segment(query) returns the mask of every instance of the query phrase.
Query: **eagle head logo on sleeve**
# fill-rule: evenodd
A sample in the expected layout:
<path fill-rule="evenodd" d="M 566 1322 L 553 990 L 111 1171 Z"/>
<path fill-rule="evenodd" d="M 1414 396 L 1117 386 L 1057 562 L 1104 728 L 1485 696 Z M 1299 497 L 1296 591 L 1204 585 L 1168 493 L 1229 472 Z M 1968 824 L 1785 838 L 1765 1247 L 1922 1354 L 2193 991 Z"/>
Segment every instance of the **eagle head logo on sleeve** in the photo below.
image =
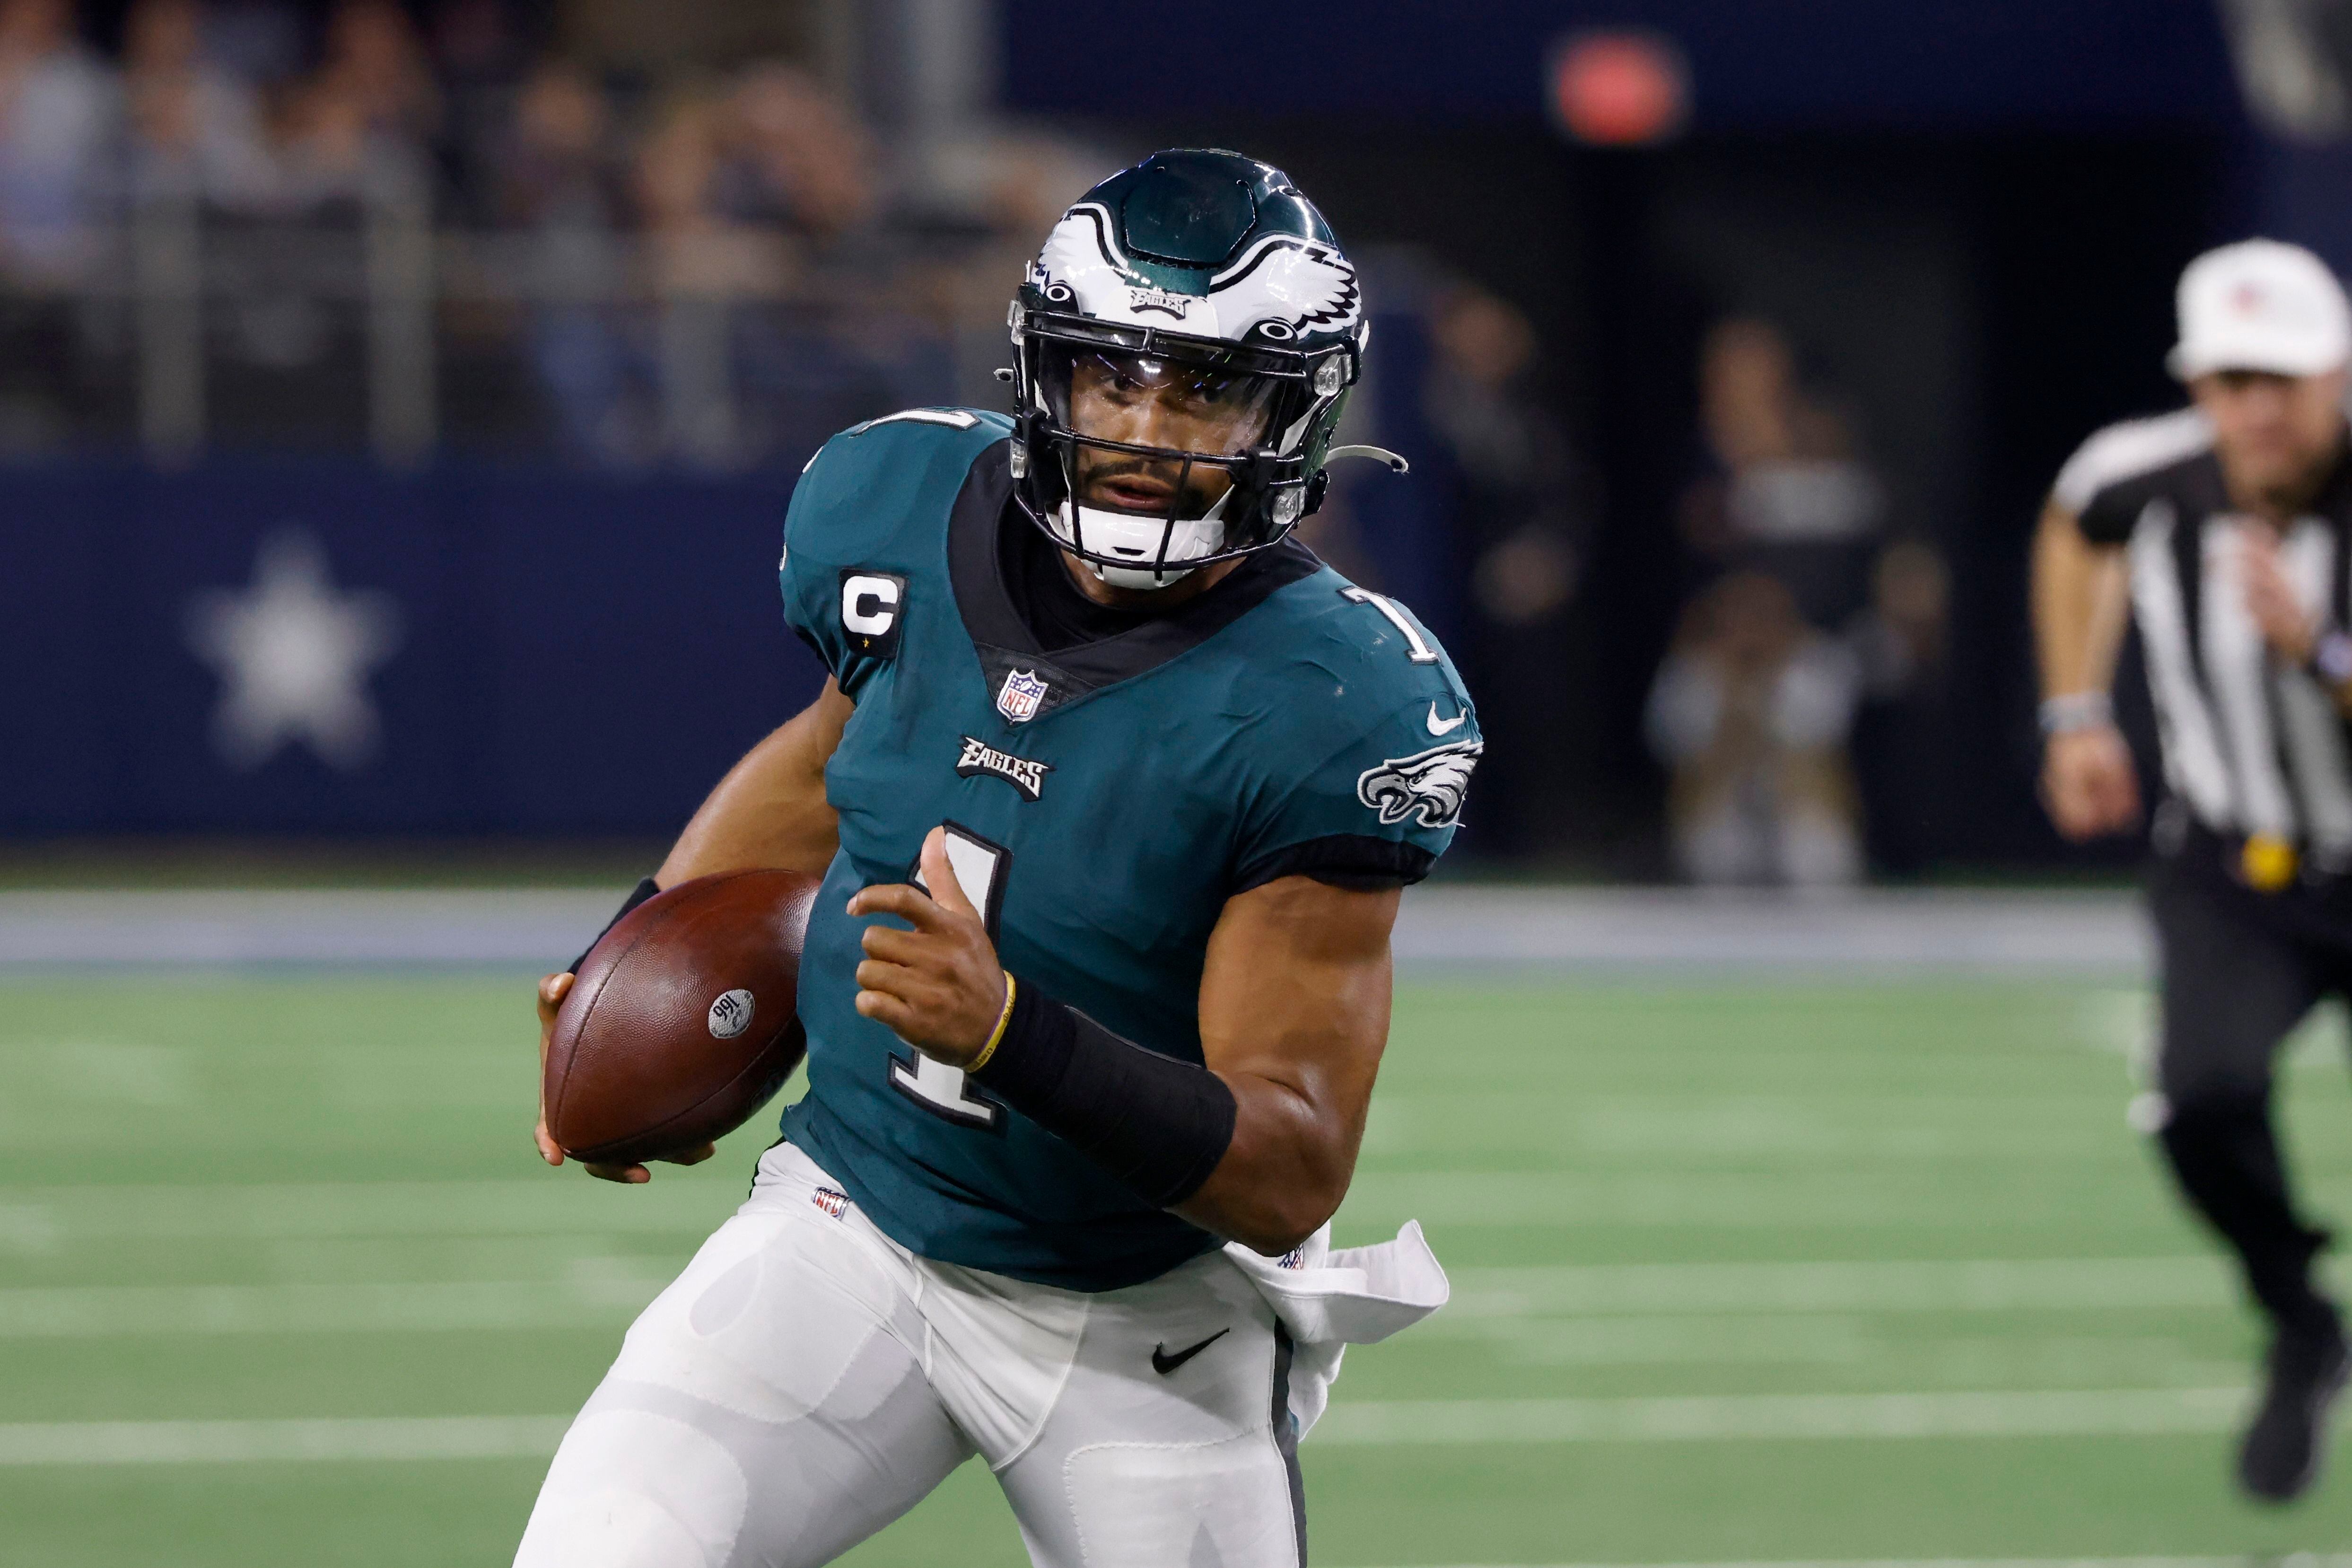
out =
<path fill-rule="evenodd" d="M 1388 760 L 1359 775 L 1357 793 L 1360 803 L 1376 813 L 1382 826 L 1394 826 L 1416 816 L 1423 827 L 1452 826 L 1458 820 L 1470 777 L 1483 751 L 1483 741 L 1467 741 L 1434 748 L 1403 758 Z"/>

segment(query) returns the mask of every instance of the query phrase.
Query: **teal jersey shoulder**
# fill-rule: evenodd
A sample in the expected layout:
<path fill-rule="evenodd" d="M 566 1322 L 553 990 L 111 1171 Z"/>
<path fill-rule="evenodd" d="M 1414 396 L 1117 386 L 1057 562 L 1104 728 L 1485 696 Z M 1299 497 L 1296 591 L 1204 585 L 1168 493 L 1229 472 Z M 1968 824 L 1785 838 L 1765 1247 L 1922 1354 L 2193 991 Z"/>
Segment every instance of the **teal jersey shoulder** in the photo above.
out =
<path fill-rule="evenodd" d="M 1356 588 L 1297 545 L 1276 546 L 1187 605 L 1115 638 L 1046 654 L 1014 614 L 999 571 L 999 528 L 1033 526 L 1009 510 L 1008 425 L 1000 416 L 925 409 L 844 433 L 813 459 L 788 514 L 782 582 L 788 621 L 824 658 L 856 708 L 825 774 L 842 842 L 811 921 L 802 969 L 801 1014 L 810 1037 L 810 1088 L 784 1124 L 883 1229 L 922 1256 L 1057 1286 L 1098 1291 L 1148 1279 L 1215 1245 L 1215 1238 L 1129 1194 L 1066 1144 L 853 1009 L 863 921 L 845 911 L 858 887 L 908 879 L 925 836 L 944 824 L 960 883 L 987 915 L 1007 970 L 1140 1045 L 1186 1061 L 1202 1060 L 1196 1005 L 1210 932 L 1234 893 L 1287 873 L 1417 879 L 1451 841 L 1481 743 L 1475 712 L 1445 653 L 1403 607 Z"/>
<path fill-rule="evenodd" d="M 1318 566 L 1228 628 L 1201 674 L 1218 678 L 1222 703 L 1217 718 L 1235 740 L 1232 779 L 1245 785 L 1231 798 L 1240 842 L 1234 867 L 1245 882 L 1265 860 L 1303 843 L 1325 838 L 1371 839 L 1398 847 L 1397 866 L 1418 876 L 1452 841 L 1482 742 L 1471 701 L 1444 650 L 1403 605 L 1359 588 L 1327 566 Z"/>
<path fill-rule="evenodd" d="M 888 571 L 880 563 L 903 557 L 928 561 L 938 551 L 938 530 L 979 452 L 1010 436 L 1011 420 L 1003 415 L 952 408 L 924 408 L 902 412 L 852 427 L 829 439 L 806 464 L 789 501 L 780 575 L 788 623 L 814 649 L 846 693 L 852 693 L 882 663 L 872 639 L 850 628 L 887 615 L 884 597 L 899 584 L 864 588 L 866 614 L 846 620 L 837 612 L 856 571 Z"/>

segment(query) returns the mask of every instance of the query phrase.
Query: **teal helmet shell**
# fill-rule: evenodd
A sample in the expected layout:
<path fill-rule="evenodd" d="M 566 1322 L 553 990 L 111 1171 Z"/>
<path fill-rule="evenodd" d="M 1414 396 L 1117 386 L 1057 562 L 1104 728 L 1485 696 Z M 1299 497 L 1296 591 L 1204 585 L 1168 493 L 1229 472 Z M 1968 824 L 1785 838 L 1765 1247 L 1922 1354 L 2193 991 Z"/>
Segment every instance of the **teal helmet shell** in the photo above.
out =
<path fill-rule="evenodd" d="M 1120 353 L 1171 361 L 1225 376 L 1262 378 L 1271 384 L 1270 414 L 1260 439 L 1247 453 L 1165 453 L 1226 469 L 1234 481 L 1214 546 L 1170 557 L 1173 527 L 1161 538 L 1159 564 L 1199 565 L 1274 544 L 1319 505 L 1328 485 L 1323 465 L 1350 388 L 1359 378 L 1369 332 L 1358 274 L 1325 218 L 1279 169 L 1228 151 L 1178 150 L 1158 153 L 1088 190 L 1059 220 L 1029 268 L 1011 309 L 1017 427 L 1013 463 L 1024 508 L 1065 546 L 1098 565 L 1132 565 L 1130 550 L 1107 559 L 1048 520 L 1070 514 L 1073 456 L 1083 446 L 1110 446 L 1076 433 L 1053 382 L 1055 353 Z"/>

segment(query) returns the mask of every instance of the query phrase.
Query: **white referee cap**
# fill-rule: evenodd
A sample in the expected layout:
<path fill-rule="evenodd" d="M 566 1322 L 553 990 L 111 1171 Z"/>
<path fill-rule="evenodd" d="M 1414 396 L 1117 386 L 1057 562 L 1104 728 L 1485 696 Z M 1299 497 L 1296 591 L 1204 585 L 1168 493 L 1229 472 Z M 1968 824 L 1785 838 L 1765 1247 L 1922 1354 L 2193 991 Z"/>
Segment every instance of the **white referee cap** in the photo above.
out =
<path fill-rule="evenodd" d="M 2217 371 L 2245 370 L 2303 377 L 2335 370 L 2352 359 L 2352 313 L 2341 286 L 2325 263 L 2305 248 L 2275 241 L 2255 238 L 2210 250 L 2191 262 L 2179 279 L 2177 298 L 2179 341 L 2167 360 L 2172 374 L 2182 381 Z"/>

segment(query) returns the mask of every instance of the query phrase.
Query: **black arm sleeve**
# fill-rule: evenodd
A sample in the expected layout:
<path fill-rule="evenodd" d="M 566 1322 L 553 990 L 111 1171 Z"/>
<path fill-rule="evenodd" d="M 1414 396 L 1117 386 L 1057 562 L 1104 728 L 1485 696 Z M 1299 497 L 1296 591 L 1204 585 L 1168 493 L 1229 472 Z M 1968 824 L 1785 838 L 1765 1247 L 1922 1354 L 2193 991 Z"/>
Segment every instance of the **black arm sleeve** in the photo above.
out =
<path fill-rule="evenodd" d="M 1170 1207 L 1189 1198 L 1207 1180 L 1231 1143 L 1238 1110 L 1231 1089 L 1207 1068 L 1168 1058 L 1125 1039 L 1024 982 L 1016 982 L 1013 1012 L 995 1052 L 973 1079 L 992 1093 L 1070 1143 L 1157 1208 Z"/>

